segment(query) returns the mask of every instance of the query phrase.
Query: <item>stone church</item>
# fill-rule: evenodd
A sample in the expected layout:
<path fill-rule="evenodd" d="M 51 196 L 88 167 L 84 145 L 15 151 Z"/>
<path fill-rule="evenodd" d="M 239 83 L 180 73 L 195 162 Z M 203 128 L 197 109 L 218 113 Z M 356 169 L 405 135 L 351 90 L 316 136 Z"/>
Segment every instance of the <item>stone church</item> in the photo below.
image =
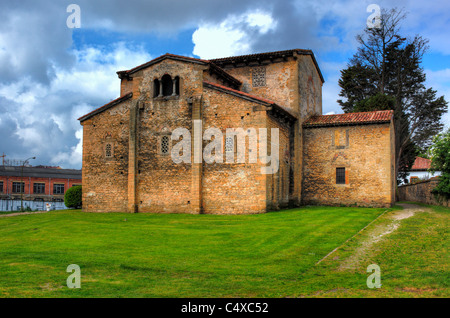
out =
<path fill-rule="evenodd" d="M 289 50 L 205 60 L 170 54 L 166 54 L 132 69 L 117 72 L 121 85 L 120 97 L 101 107 L 79 118 L 83 131 L 83 210 L 89 212 L 128 212 L 234 214 L 259 213 L 303 205 L 346 205 L 388 207 L 394 203 L 395 177 L 393 111 L 383 111 L 334 115 L 322 115 L 322 87 L 324 80 L 312 50 L 293 49 Z M 192 134 L 214 128 L 224 133 L 222 137 L 215 137 L 225 153 L 235 155 L 238 143 L 236 138 L 227 136 L 226 130 L 241 128 L 244 132 L 268 130 L 267 135 L 275 128 L 278 132 L 278 150 L 277 169 L 267 174 L 261 173 L 261 167 L 269 165 L 261 159 L 250 163 L 249 158 L 262 150 L 250 147 L 250 133 L 244 140 L 245 161 L 207 163 L 203 161 L 175 162 L 172 156 L 177 142 L 172 133 L 179 127 Z M 193 157 L 210 142 L 204 137 L 191 142 L 191 149 L 183 149 L 181 154 Z M 271 142 L 266 153 L 274 150 Z"/>

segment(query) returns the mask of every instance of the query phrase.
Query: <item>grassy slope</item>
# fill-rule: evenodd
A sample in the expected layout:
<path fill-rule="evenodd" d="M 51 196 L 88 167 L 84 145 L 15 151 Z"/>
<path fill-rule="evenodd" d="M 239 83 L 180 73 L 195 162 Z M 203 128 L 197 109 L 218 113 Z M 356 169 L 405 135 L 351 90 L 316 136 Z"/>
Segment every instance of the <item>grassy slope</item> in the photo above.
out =
<path fill-rule="evenodd" d="M 432 290 L 431 295 L 444 294 L 449 270 L 442 267 L 449 261 L 441 254 L 447 243 L 443 235 L 448 225 L 448 210 L 437 212 L 432 215 L 422 215 L 406 220 L 412 227 L 402 227 L 386 242 L 388 249 L 380 249 L 368 263 L 377 262 L 381 266 L 383 287 L 379 290 L 371 290 L 366 287 L 367 274 L 364 268 L 342 271 L 338 269 L 338 264 L 358 243 L 358 236 L 335 254 L 341 258 L 330 257 L 318 266 L 313 265 L 332 250 L 343 243 L 385 210 L 379 209 L 310 207 L 258 215 L 230 216 L 195 215 L 113 214 L 88 214 L 77 211 L 59 211 L 45 214 L 0 218 L 0 296 L 7 297 L 267 297 L 404 295 L 399 288 L 413 286 Z M 75 290 L 66 288 L 66 279 L 70 274 L 65 271 L 69 264 L 80 264 L 82 276 L 82 288 Z M 420 257 L 409 252 L 413 249 L 421 251 Z M 413 275 L 414 281 L 407 285 Z M 387 268 L 393 268 L 393 274 Z"/>

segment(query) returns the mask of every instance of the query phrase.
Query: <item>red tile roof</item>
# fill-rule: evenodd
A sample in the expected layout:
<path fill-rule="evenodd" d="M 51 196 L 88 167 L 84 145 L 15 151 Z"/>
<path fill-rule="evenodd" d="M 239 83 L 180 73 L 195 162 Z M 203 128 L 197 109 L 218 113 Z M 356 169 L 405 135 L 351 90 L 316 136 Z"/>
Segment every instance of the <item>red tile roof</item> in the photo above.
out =
<path fill-rule="evenodd" d="M 301 54 L 308 54 L 313 52 L 311 50 L 297 49 L 292 49 L 288 50 L 280 51 L 268 52 L 258 53 L 243 55 L 237 56 L 233 56 L 221 58 L 211 59 L 215 62 L 232 61 L 250 59 L 267 56 L 268 57 L 272 56 L 275 57 L 286 55 L 290 55 L 294 52 Z"/>
<path fill-rule="evenodd" d="M 226 57 L 224 58 L 211 59 L 211 61 L 222 67 L 226 64 L 240 62 L 259 61 L 263 59 L 268 59 L 293 56 L 295 53 L 301 55 L 310 55 L 317 70 L 322 81 L 325 82 L 324 78 L 313 53 L 311 50 L 301 49 L 290 49 L 290 50 L 267 52 L 246 55 Z"/>
<path fill-rule="evenodd" d="M 244 92 L 230 88 L 229 87 L 207 81 L 203 81 L 203 84 L 207 87 L 211 88 L 243 98 L 248 99 L 252 101 L 261 103 L 267 106 L 273 106 L 279 112 L 283 113 L 285 117 L 289 117 L 293 119 L 297 119 L 299 117 L 295 113 L 275 103 L 274 101 Z"/>
<path fill-rule="evenodd" d="M 169 58 L 180 60 L 189 61 L 198 63 L 202 64 L 206 64 L 211 63 L 207 60 L 205 60 L 189 57 L 167 53 L 154 59 L 150 61 L 135 67 L 129 70 L 127 70 L 116 72 L 120 75 L 121 74 L 131 74 L 147 67 L 159 62 L 160 61 Z"/>
<path fill-rule="evenodd" d="M 344 125 L 367 124 L 372 124 L 388 122 L 392 121 L 393 115 L 393 110 L 387 110 L 383 111 L 362 112 L 358 113 L 350 113 L 331 115 L 327 115 L 313 116 L 309 119 L 302 124 L 306 127 L 314 127 L 331 126 Z"/>
<path fill-rule="evenodd" d="M 270 105 L 275 104 L 275 102 L 268 99 L 263 98 L 255 95 L 250 94 L 237 90 L 215 83 L 214 83 L 207 81 L 203 81 L 204 84 L 207 84 L 207 86 L 212 86 L 219 89 L 224 90 L 235 93 L 236 94 L 250 98 Z"/>
<path fill-rule="evenodd" d="M 106 110 L 120 103 L 121 102 L 126 100 L 132 97 L 133 94 L 132 93 L 128 93 L 128 94 L 122 96 L 106 104 L 79 118 L 77 119 L 81 122 L 88 119 L 93 116 Z"/>
<path fill-rule="evenodd" d="M 420 157 L 416 157 L 415 161 L 411 169 L 411 171 L 423 171 L 428 170 L 431 166 L 431 160 L 429 159 L 424 158 Z"/>
<path fill-rule="evenodd" d="M 203 65 L 209 64 L 212 71 L 218 74 L 223 78 L 224 78 L 238 88 L 242 83 L 242 82 L 218 66 L 210 61 L 206 60 L 189 57 L 167 53 L 154 59 L 150 61 L 135 67 L 129 70 L 117 71 L 119 78 L 127 77 L 132 74 L 140 70 L 148 67 L 161 61 L 165 59 L 171 59 L 181 61 L 198 63 L 199 64 L 205 64 Z"/>

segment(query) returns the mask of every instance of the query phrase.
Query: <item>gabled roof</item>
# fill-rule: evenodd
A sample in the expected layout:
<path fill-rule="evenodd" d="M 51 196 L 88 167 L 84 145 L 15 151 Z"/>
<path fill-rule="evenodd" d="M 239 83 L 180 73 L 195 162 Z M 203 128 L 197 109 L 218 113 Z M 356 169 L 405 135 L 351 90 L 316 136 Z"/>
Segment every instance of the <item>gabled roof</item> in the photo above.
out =
<path fill-rule="evenodd" d="M 424 171 L 428 170 L 431 166 L 431 160 L 429 159 L 424 158 L 420 157 L 416 157 L 413 166 L 411 167 L 411 171 Z"/>
<path fill-rule="evenodd" d="M 124 78 L 122 77 L 128 76 L 138 71 L 146 68 L 150 66 L 158 63 L 166 59 L 178 60 L 181 61 L 194 63 L 199 64 L 206 65 L 210 63 L 208 60 L 205 60 L 189 57 L 167 53 L 154 59 L 150 61 L 135 67 L 129 70 L 118 71 L 117 73 L 120 79 Z"/>
<path fill-rule="evenodd" d="M 129 77 L 134 73 L 146 68 L 150 66 L 158 63 L 164 60 L 169 59 L 186 62 L 204 65 L 210 65 L 210 71 L 217 74 L 229 82 L 235 87 L 239 87 L 242 83 L 241 81 L 237 79 L 215 64 L 208 60 L 206 60 L 189 57 L 167 53 L 163 55 L 150 61 L 133 68 L 129 70 L 119 71 L 117 73 L 120 79 Z"/>
<path fill-rule="evenodd" d="M 81 122 L 86 120 L 92 117 L 97 114 L 102 112 L 132 97 L 133 95 L 132 93 L 128 93 L 128 94 L 122 96 L 106 104 L 83 116 L 77 119 Z"/>
<path fill-rule="evenodd" d="M 313 116 L 309 119 L 304 122 L 303 126 L 307 128 L 317 127 L 332 126 L 349 125 L 372 124 L 387 123 L 391 121 L 393 117 L 393 110 L 386 110 L 384 111 L 361 112 L 357 113 L 350 113 L 331 115 L 327 115 Z"/>
<path fill-rule="evenodd" d="M 213 89 L 242 98 L 248 100 L 261 104 L 265 106 L 272 106 L 277 112 L 282 114 L 283 116 L 288 117 L 292 120 L 295 120 L 299 117 L 294 113 L 277 104 L 273 101 L 254 95 L 237 90 L 215 83 L 204 81 L 203 83 L 205 87 Z"/>
<path fill-rule="evenodd" d="M 228 64 L 236 64 L 242 62 L 246 63 L 256 61 L 260 62 L 265 59 L 285 58 L 294 56 L 294 54 L 303 55 L 307 55 L 311 56 L 312 60 L 323 83 L 325 82 L 324 78 L 313 53 L 311 50 L 299 49 L 293 49 L 289 50 L 279 51 L 259 53 L 246 55 L 226 57 L 222 58 L 212 59 L 210 60 L 219 66 L 222 67 Z"/>

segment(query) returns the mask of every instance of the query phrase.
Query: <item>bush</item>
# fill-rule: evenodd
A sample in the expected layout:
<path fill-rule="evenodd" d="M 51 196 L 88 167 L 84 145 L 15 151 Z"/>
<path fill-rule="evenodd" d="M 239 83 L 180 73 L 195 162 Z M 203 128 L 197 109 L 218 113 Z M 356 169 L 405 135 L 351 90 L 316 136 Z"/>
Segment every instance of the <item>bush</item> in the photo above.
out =
<path fill-rule="evenodd" d="M 442 173 L 439 178 L 439 182 L 436 188 L 431 191 L 435 194 L 440 195 L 450 200 L 450 127 L 448 130 L 434 137 L 433 142 L 429 150 L 432 160 L 430 171 L 432 172 L 441 171 Z"/>
<path fill-rule="evenodd" d="M 73 186 L 67 190 L 64 196 L 64 202 L 67 208 L 81 208 L 82 204 L 82 186 Z"/>

